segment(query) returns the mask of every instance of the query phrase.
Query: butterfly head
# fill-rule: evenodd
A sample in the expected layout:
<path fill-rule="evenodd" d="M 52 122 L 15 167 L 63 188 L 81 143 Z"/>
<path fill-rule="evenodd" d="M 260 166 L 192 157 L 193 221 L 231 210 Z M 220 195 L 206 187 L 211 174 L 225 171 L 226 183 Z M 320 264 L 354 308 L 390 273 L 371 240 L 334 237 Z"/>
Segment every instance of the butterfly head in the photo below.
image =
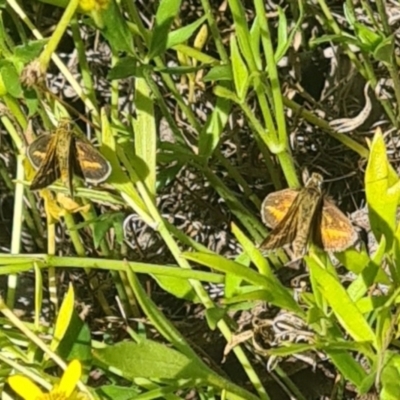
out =
<path fill-rule="evenodd" d="M 307 181 L 306 180 L 305 186 L 306 188 L 310 188 L 319 190 L 320 191 L 322 187 L 323 179 L 322 175 L 318 174 L 320 173 L 314 173 L 313 172 Z"/>

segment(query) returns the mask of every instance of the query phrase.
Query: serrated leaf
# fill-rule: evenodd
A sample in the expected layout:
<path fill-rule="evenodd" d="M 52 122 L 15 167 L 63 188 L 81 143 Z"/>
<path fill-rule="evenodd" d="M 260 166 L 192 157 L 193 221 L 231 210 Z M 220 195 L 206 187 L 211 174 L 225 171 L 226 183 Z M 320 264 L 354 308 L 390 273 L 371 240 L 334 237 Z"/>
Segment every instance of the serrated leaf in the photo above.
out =
<path fill-rule="evenodd" d="M 155 25 L 152 36 L 150 45 L 149 50 L 148 58 L 152 59 L 157 56 L 161 55 L 167 48 L 167 43 L 170 30 L 172 24 L 174 20 L 179 13 L 181 4 L 181 0 L 164 0 L 159 3 L 155 19 Z"/>

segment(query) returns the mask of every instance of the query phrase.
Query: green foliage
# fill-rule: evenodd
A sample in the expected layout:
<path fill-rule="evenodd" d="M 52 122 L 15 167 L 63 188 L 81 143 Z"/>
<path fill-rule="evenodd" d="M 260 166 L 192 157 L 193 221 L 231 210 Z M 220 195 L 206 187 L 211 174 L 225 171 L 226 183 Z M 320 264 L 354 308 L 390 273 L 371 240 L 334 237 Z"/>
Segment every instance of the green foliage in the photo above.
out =
<path fill-rule="evenodd" d="M 303 342 L 285 340 L 261 350 L 255 344 L 256 333 L 264 328 L 252 325 L 250 335 L 261 357 L 299 357 L 310 352 L 326 356 L 342 382 L 351 383 L 358 395 L 377 389 L 382 399 L 398 398 L 399 353 L 400 231 L 397 214 L 400 197 L 400 179 L 387 152 L 387 136 L 377 129 L 368 147 L 362 135 L 336 133 L 321 116 L 285 96 L 284 85 L 297 86 L 279 66 L 285 56 L 290 61 L 299 48 L 323 50 L 327 42 L 334 42 L 340 54 L 346 54 L 353 68 L 375 88 L 377 80 L 376 65 L 393 80 L 394 101 L 379 100 L 393 128 L 399 126 L 400 83 L 395 52 L 396 37 L 378 3 L 376 13 L 364 1 L 357 10 L 351 0 L 346 1 L 340 26 L 323 0 L 311 6 L 300 0 L 266 13 L 264 1 L 255 0 L 250 12 L 240 0 L 227 1 L 228 28 L 206 0 L 189 17 L 181 0 L 150 2 L 145 10 L 136 2 L 96 2 L 92 13 L 79 14 L 79 1 L 60 2 L 45 0 L 49 7 L 66 7 L 54 30 L 41 35 L 28 17 L 29 7 L 10 1 L 0 3 L 0 72 L 1 122 L 6 133 L 2 150 L 13 162 L 0 163 L 0 173 L 5 195 L 13 195 L 11 255 L 0 254 L 0 275 L 8 275 L 7 298 L 0 303 L 3 314 L 0 329 L 2 369 L 1 387 L 15 371 L 49 387 L 58 382 L 56 366 L 78 358 L 85 368 L 81 386 L 95 399 L 167 398 L 175 400 L 195 391 L 198 398 L 271 399 L 264 373 L 255 368 L 254 355 L 244 351 L 237 335 L 237 312 L 244 310 L 255 313 L 259 304 L 266 304 L 296 321 L 296 333 L 306 328 L 310 339 Z M 343 267 L 354 274 L 351 283 L 345 284 L 327 254 L 312 247 L 304 259 L 310 279 L 306 290 L 295 292 L 277 277 L 277 268 L 287 268 L 288 257 L 282 252 L 263 254 L 257 246 L 268 232 L 260 220 L 260 181 L 276 188 L 297 187 L 302 166 L 293 155 L 293 140 L 305 121 L 312 129 L 302 133 L 312 146 L 314 133 L 322 131 L 332 141 L 359 158 L 359 165 L 365 165 L 364 187 L 369 221 L 378 246 L 369 252 L 364 244 L 335 255 Z M 54 67 L 83 102 L 101 150 L 113 169 L 107 181 L 87 188 L 78 181 L 74 200 L 56 196 L 67 192 L 59 182 L 36 194 L 27 187 L 34 172 L 25 157 L 25 147 L 38 132 L 31 132 L 30 119 L 47 131 L 54 130 L 60 117 L 76 118 L 69 106 L 46 90 L 43 77 Z M 191 194 L 193 214 L 215 207 L 199 192 L 207 186 L 222 207 L 215 212 L 215 228 L 226 227 L 242 250 L 226 251 L 206 247 L 193 233 L 173 225 L 160 206 L 159 195 L 178 182 L 182 195 Z M 216 334 L 228 344 L 238 366 L 246 377 L 237 382 L 207 362 L 218 363 L 203 347 L 203 353 L 211 357 L 205 363 L 194 342 L 171 322 L 176 300 L 178 309 L 194 304 L 204 312 L 204 332 Z M 105 78 L 110 85 L 109 107 L 101 107 L 86 41 L 80 28 L 83 24 L 110 49 L 111 55 Z M 18 274 L 35 271 L 33 318 L 21 320 L 11 313 L 17 298 Z M 164 246 L 149 258 L 138 243 L 127 243 L 125 218 L 134 214 Z M 79 77 L 65 66 L 56 52 L 67 31 L 77 51 Z M 56 278 L 72 269 L 81 271 L 86 283 L 70 285 L 60 308 L 56 299 L 62 297 Z M 47 316 L 47 326 L 40 325 L 46 274 L 56 316 Z M 277 366 L 279 383 L 294 398 L 304 399 L 301 389 Z M 318 36 L 307 37 L 302 25 L 318 10 Z M 30 232 L 37 254 L 23 254 L 22 231 Z M 204 284 L 224 284 L 222 299 L 212 299 Z M 201 178 L 193 190 L 178 181 L 184 172 Z M 108 317 L 121 316 L 123 327 L 118 334 L 108 329 Z M 87 375 L 93 367 L 101 369 L 105 381 L 92 384 Z M 128 87 L 133 113 L 120 111 Z M 92 311 L 86 315 L 86 297 L 82 300 L 81 286 L 91 295 Z M 60 225 L 66 241 L 56 241 L 56 224 Z M 161 137 L 160 118 L 168 127 L 168 139 Z M 242 165 L 242 138 L 250 149 Z M 100 340 L 95 333 L 100 319 L 104 333 Z M 291 108 L 296 122 L 289 125 L 287 108 Z M 234 161 L 226 156 L 228 147 L 238 154 Z M 175 302 L 160 302 L 159 290 Z M 315 155 L 315 169 L 324 169 Z M 368 17 L 359 22 L 358 15 L 361 11 Z M 259 177 L 253 173 L 263 163 Z"/>

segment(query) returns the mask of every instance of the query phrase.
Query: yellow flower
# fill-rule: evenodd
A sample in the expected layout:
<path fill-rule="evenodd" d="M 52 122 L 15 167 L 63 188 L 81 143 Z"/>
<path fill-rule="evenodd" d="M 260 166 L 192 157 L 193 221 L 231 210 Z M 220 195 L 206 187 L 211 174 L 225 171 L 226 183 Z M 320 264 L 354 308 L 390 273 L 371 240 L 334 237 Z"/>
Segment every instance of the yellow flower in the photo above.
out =
<path fill-rule="evenodd" d="M 109 0 L 79 0 L 79 5 L 82 11 L 86 12 L 104 10 L 108 8 Z"/>
<path fill-rule="evenodd" d="M 25 376 L 17 375 L 12 376 L 7 380 L 14 391 L 25 400 L 73 400 L 84 399 L 85 397 L 75 391 L 75 388 L 80 378 L 82 370 L 81 363 L 77 360 L 73 360 L 68 366 L 63 375 L 59 384 L 54 386 L 52 390 L 48 393 L 43 393 L 41 389 L 33 382 Z"/>

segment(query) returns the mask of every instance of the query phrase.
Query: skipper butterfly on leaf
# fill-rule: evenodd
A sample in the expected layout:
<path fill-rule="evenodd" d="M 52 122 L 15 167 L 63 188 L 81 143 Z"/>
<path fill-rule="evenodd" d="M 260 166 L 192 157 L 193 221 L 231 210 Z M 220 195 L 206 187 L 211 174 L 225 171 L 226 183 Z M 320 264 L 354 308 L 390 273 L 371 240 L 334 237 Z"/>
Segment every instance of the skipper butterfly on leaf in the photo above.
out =
<path fill-rule="evenodd" d="M 74 174 L 90 183 L 97 184 L 106 180 L 109 176 L 111 172 L 111 166 L 104 156 L 84 137 L 75 133 L 71 126 L 70 120 L 62 119 L 55 131 L 53 135 L 41 135 L 29 145 L 27 152 L 27 156 L 37 172 L 30 186 L 30 190 L 35 190 L 42 189 L 50 185 L 60 178 L 63 184 L 68 188 L 70 196 L 73 197 L 73 176 Z"/>
<path fill-rule="evenodd" d="M 295 259 L 301 258 L 305 252 L 309 241 L 328 252 L 341 252 L 353 245 L 357 238 L 357 234 L 349 219 L 331 202 L 325 198 L 321 189 L 323 178 L 319 173 L 313 173 L 302 189 L 298 190 L 288 188 L 270 194 L 263 200 L 261 211 L 263 222 L 273 230 L 261 244 L 259 248 L 267 250 L 275 249 L 291 243 Z"/>

